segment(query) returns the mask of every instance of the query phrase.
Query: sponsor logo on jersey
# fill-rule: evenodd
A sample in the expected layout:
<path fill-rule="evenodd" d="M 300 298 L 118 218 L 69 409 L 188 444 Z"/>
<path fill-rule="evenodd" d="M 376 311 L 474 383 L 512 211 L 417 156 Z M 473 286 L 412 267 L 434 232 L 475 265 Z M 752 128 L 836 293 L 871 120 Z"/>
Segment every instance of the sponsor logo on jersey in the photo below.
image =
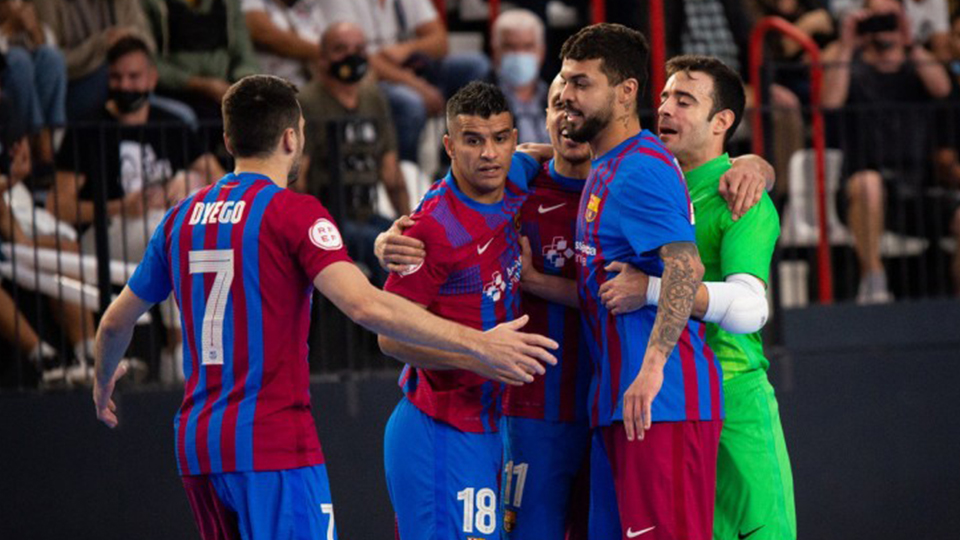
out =
<path fill-rule="evenodd" d="M 551 267 L 557 269 L 562 268 L 567 260 L 573 259 L 575 253 L 567 239 L 561 236 L 553 237 L 552 243 L 548 246 L 544 246 L 542 252 L 546 263 Z"/>
<path fill-rule="evenodd" d="M 309 228 L 309 237 L 312 243 L 318 247 L 325 250 L 336 250 L 343 247 L 343 242 L 340 233 L 334 224 L 325 218 L 320 218 Z"/>
<path fill-rule="evenodd" d="M 552 211 L 556 210 L 566 205 L 566 203 L 561 203 L 553 206 L 545 207 L 541 204 L 538 208 L 538 214 L 545 214 Z"/>
<path fill-rule="evenodd" d="M 494 239 L 492 237 L 489 241 L 482 246 L 477 245 L 477 251 L 478 255 L 482 255 L 488 248 L 490 246 Z"/>
<path fill-rule="evenodd" d="M 598 196 L 591 194 L 584 217 L 587 222 L 591 222 L 595 220 L 599 211 L 599 207 L 601 200 Z"/>
<path fill-rule="evenodd" d="M 500 301 L 507 290 L 513 291 L 519 285 L 522 265 L 521 257 L 517 257 L 511 265 L 506 270 L 506 277 L 499 271 L 495 271 L 491 276 L 491 280 L 483 286 L 483 294 L 489 298 L 494 302 Z"/>
<path fill-rule="evenodd" d="M 653 526 L 642 530 L 634 531 L 630 528 L 627 529 L 626 534 L 627 538 L 635 538 L 639 536 L 643 535 L 654 530 L 656 526 Z"/>
<path fill-rule="evenodd" d="M 597 252 L 596 247 L 580 241 L 575 242 L 576 258 L 576 262 L 583 266 L 587 266 L 588 258 L 596 256 Z"/>

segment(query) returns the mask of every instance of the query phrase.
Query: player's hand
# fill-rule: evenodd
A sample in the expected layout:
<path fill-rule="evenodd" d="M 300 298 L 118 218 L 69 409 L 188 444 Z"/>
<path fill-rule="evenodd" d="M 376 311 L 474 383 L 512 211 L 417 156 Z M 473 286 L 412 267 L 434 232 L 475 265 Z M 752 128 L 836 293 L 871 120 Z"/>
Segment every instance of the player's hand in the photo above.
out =
<path fill-rule="evenodd" d="M 649 361 L 649 351 L 644 360 L 642 367 L 638 375 L 625 393 L 623 400 L 623 418 L 627 441 L 643 440 L 645 431 L 650 429 L 652 422 L 652 403 L 662 386 L 664 377 L 662 368 L 655 367 L 654 362 Z"/>
<path fill-rule="evenodd" d="M 120 364 L 107 384 L 102 385 L 99 380 L 99 377 L 94 377 L 93 396 L 97 418 L 109 427 L 114 429 L 118 424 L 118 418 L 116 414 L 117 406 L 111 397 L 117 381 L 127 372 L 127 366 L 125 362 Z"/>
<path fill-rule="evenodd" d="M 719 193 L 727 203 L 733 220 L 736 221 L 759 202 L 766 188 L 766 179 L 760 166 L 744 160 L 738 160 L 733 165 L 720 179 Z"/>
<path fill-rule="evenodd" d="M 404 272 L 422 263 L 426 255 L 424 243 L 418 239 L 401 235 L 404 231 L 413 226 L 416 222 L 408 216 L 404 215 L 394 221 L 390 228 L 382 233 L 375 239 L 374 252 L 382 268 L 390 272 Z"/>
<path fill-rule="evenodd" d="M 539 163 L 543 163 L 553 158 L 554 154 L 554 150 L 553 145 L 541 143 L 523 143 L 518 145 L 516 151 L 524 153 L 536 159 Z"/>
<path fill-rule="evenodd" d="M 611 314 L 616 315 L 632 312 L 646 305 L 646 299 L 649 277 L 644 273 L 631 265 L 616 261 L 609 264 L 604 268 L 608 272 L 618 273 L 615 277 L 604 282 L 599 288 L 600 300 Z"/>
<path fill-rule="evenodd" d="M 506 378 L 524 382 L 532 382 L 535 374 L 545 374 L 544 364 L 556 365 L 557 359 L 548 351 L 558 349 L 558 344 L 549 338 L 536 334 L 524 333 L 519 331 L 529 320 L 529 316 L 525 315 L 513 321 L 500 324 L 484 333 L 484 341 L 476 357 L 495 372 L 501 374 Z"/>

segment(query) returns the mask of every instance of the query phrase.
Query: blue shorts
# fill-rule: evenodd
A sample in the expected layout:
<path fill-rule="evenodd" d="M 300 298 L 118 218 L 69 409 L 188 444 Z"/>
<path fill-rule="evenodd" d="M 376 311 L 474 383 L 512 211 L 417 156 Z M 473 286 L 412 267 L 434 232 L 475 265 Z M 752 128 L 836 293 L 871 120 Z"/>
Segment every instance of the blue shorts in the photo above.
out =
<path fill-rule="evenodd" d="M 181 477 L 201 536 L 205 540 L 232 540 L 313 539 L 336 540 L 337 536 L 328 479 L 325 464 L 289 470 L 213 474 Z"/>
<path fill-rule="evenodd" d="M 504 417 L 501 426 L 504 437 L 504 476 L 502 482 L 502 499 L 504 506 L 504 525 L 505 537 L 514 540 L 564 540 L 569 520 L 575 521 L 574 514 L 581 516 L 581 522 L 586 518 L 589 501 L 586 496 L 572 499 L 575 481 L 587 463 L 586 459 L 590 441 L 590 430 L 588 421 L 568 423 L 555 422 L 514 417 Z"/>
<path fill-rule="evenodd" d="M 396 407 L 386 427 L 384 452 L 387 487 L 396 513 L 400 540 L 500 539 L 498 498 L 502 445 L 500 433 L 467 433 L 427 416 L 404 397 Z"/>

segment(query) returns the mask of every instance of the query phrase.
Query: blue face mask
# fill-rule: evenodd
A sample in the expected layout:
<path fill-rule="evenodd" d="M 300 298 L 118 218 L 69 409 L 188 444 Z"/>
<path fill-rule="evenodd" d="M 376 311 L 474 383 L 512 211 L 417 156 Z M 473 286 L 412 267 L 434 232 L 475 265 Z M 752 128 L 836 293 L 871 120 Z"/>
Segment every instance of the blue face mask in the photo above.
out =
<path fill-rule="evenodd" d="M 518 87 L 526 85 L 532 82 L 538 76 L 539 68 L 537 55 L 533 53 L 508 53 L 503 55 L 498 75 L 501 81 L 507 85 L 513 87 Z"/>

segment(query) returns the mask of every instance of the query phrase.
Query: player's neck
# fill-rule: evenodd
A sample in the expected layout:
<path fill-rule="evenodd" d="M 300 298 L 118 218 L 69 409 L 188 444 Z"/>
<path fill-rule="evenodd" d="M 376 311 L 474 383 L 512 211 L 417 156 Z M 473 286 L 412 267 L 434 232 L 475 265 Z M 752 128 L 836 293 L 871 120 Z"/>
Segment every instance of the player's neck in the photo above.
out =
<path fill-rule="evenodd" d="M 505 182 L 496 189 L 488 192 L 483 192 L 476 189 L 468 181 L 462 180 L 462 176 L 457 173 L 455 168 L 452 175 L 458 189 L 466 196 L 477 203 L 484 204 L 495 204 L 502 201 L 505 188 Z"/>
<path fill-rule="evenodd" d="M 592 154 L 595 159 L 603 156 L 611 150 L 626 140 L 637 135 L 641 132 L 641 125 L 639 119 L 632 112 L 621 116 L 613 118 L 603 130 L 590 143 Z"/>
<path fill-rule="evenodd" d="M 554 169 L 556 173 L 564 177 L 582 180 L 588 177 L 591 169 L 592 163 L 588 160 L 578 163 L 573 163 L 565 159 L 557 152 L 554 157 Z"/>
<path fill-rule="evenodd" d="M 252 173 L 265 176 L 282 188 L 286 188 L 288 184 L 288 168 L 282 163 L 277 163 L 275 159 L 249 158 L 236 158 L 235 163 L 234 174 L 238 175 L 244 173 Z"/>
<path fill-rule="evenodd" d="M 711 161 L 719 157 L 723 154 L 723 145 L 722 140 L 712 143 L 706 148 L 700 151 L 682 155 L 676 155 L 677 161 L 680 166 L 682 172 L 685 173 L 694 170 Z"/>

